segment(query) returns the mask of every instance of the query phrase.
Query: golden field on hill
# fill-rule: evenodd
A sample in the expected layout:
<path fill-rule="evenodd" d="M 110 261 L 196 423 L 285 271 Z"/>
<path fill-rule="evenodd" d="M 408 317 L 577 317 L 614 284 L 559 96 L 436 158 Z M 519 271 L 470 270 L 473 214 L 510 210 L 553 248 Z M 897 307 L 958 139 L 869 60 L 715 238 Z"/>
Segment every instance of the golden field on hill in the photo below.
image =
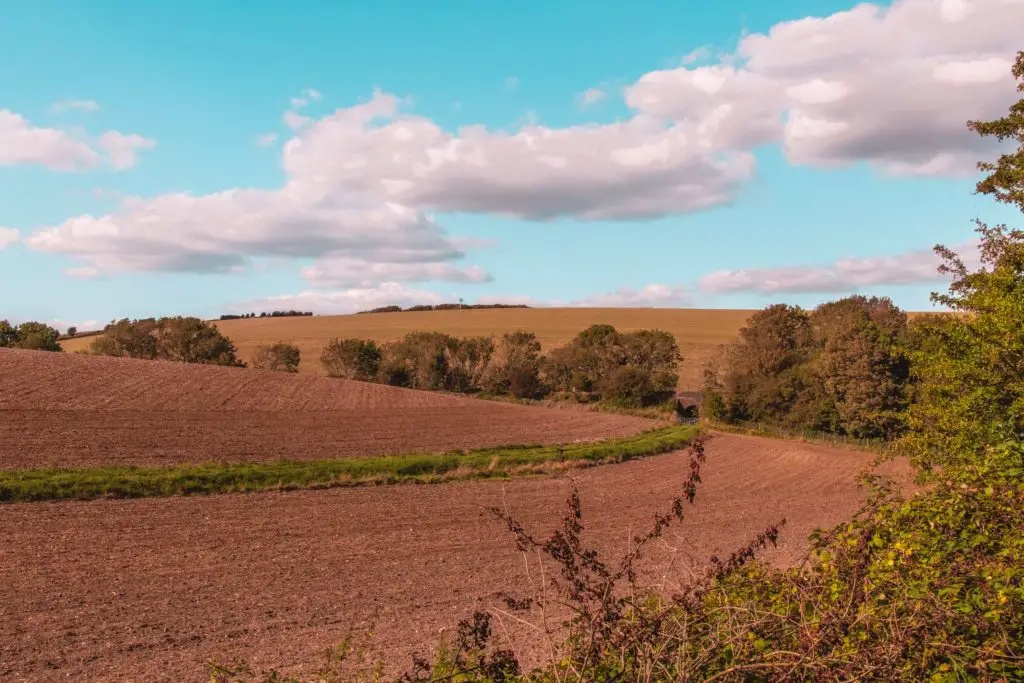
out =
<path fill-rule="evenodd" d="M 680 389 L 699 389 L 704 367 L 720 345 L 732 341 L 753 310 L 687 309 L 536 308 L 532 309 L 489 309 L 411 312 L 333 316 L 262 318 L 219 321 L 216 325 L 237 345 L 241 359 L 248 361 L 259 346 L 279 342 L 295 343 L 303 354 L 299 372 L 322 374 L 319 357 L 322 348 L 332 337 L 357 337 L 383 342 L 397 339 L 412 331 L 440 331 L 456 336 L 497 336 L 509 331 L 526 330 L 536 333 L 545 350 L 564 344 L 591 324 L 610 324 L 622 331 L 642 329 L 660 329 L 672 333 L 676 338 L 684 358 L 681 368 Z M 70 352 L 86 348 L 94 337 L 61 340 L 64 349 Z"/>

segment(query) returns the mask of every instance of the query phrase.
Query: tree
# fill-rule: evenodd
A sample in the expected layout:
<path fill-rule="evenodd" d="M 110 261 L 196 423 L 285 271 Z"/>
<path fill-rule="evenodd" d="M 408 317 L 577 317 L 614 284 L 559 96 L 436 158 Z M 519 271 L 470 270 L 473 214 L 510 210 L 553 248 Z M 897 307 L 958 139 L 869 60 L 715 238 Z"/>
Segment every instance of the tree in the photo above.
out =
<path fill-rule="evenodd" d="M 18 339 L 17 346 L 22 349 L 58 352 L 63 350 L 58 342 L 59 334 L 57 330 L 43 323 L 35 322 L 25 322 L 18 327 Z"/>
<path fill-rule="evenodd" d="M 344 339 L 334 338 L 323 349 L 320 360 L 322 365 L 329 376 L 339 378 L 362 381 L 373 381 L 377 379 L 382 358 L 382 351 L 374 341 L 357 339 Z"/>
<path fill-rule="evenodd" d="M 211 364 L 240 367 L 245 366 L 237 357 L 237 350 L 231 340 L 219 332 L 216 326 L 195 317 L 171 317 L 158 319 L 152 333 L 156 340 L 157 357 L 161 359 L 189 363 Z"/>
<path fill-rule="evenodd" d="M 0 320 L 0 348 L 13 347 L 15 346 L 18 339 L 17 329 L 10 324 L 8 320 Z"/>
<path fill-rule="evenodd" d="M 67 335 L 70 339 L 71 338 L 75 337 L 77 333 L 77 327 L 73 326 L 69 326 L 67 330 Z"/>
<path fill-rule="evenodd" d="M 868 298 L 861 296 L 853 296 L 817 307 L 810 319 L 819 352 L 812 365 L 835 407 L 840 428 L 844 433 L 861 438 L 893 438 L 902 431 L 902 415 L 908 403 L 909 362 L 900 344 L 906 333 L 906 315 L 887 298 Z"/>
<path fill-rule="evenodd" d="M 1001 142 L 1014 139 L 1019 145 L 1016 151 L 1004 154 L 994 163 L 981 161 L 977 168 L 989 174 L 976 186 L 979 193 L 991 195 L 999 202 L 1015 205 L 1024 213 L 1024 98 L 1011 106 L 1008 116 L 989 122 L 974 121 L 968 122 L 968 127 L 983 137 L 994 137 Z M 1018 91 L 1024 93 L 1024 51 L 1018 53 L 1011 73 L 1021 82 L 1017 86 Z"/>
<path fill-rule="evenodd" d="M 448 372 L 444 383 L 447 390 L 467 393 L 478 391 L 482 388 L 483 378 L 495 349 L 495 344 L 492 337 L 469 337 L 456 339 L 453 343 L 449 343 L 446 348 L 447 364 Z"/>
<path fill-rule="evenodd" d="M 0 347 L 16 348 L 30 350 L 38 350 L 59 352 L 63 350 L 58 342 L 59 336 L 57 330 L 43 323 L 35 322 L 29 322 L 23 323 L 17 327 L 12 326 L 7 320 L 0 320 Z"/>
<path fill-rule="evenodd" d="M 105 326 L 103 334 L 94 339 L 90 345 L 90 349 L 93 354 L 144 359 L 156 359 L 157 355 L 156 338 L 151 334 L 156 325 L 156 320 L 151 318 L 138 320 L 121 319 Z"/>
<path fill-rule="evenodd" d="M 251 362 L 251 366 L 256 369 L 292 373 L 298 373 L 301 356 L 300 350 L 295 345 L 280 342 L 272 345 L 265 345 L 258 348 Z"/>
<path fill-rule="evenodd" d="M 245 366 L 237 357 L 237 351 L 231 340 L 221 334 L 215 325 L 194 317 L 167 317 L 134 320 L 124 319 L 112 322 L 104 328 L 104 333 L 91 342 L 90 349 L 93 354 L 144 359 L 233 366 L 240 367 Z"/>
<path fill-rule="evenodd" d="M 540 374 L 542 364 L 541 345 L 534 332 L 518 331 L 504 334 L 498 342 L 495 352 L 482 380 L 483 389 L 494 394 L 504 394 L 509 393 L 518 398 L 535 398 L 543 392 Z"/>

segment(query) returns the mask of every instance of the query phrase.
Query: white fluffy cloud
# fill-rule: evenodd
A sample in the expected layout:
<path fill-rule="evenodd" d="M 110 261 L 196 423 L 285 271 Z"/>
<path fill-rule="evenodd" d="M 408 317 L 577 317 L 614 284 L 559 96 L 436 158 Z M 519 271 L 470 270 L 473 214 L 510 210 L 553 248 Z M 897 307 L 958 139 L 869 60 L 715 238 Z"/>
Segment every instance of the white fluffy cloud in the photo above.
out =
<path fill-rule="evenodd" d="M 344 109 L 313 123 L 284 146 L 284 165 L 293 181 L 327 192 L 336 191 L 372 195 L 424 209 L 488 213 L 539 220 L 570 216 L 585 219 L 643 218 L 704 209 L 730 201 L 739 185 L 753 174 L 753 157 L 747 153 L 719 151 L 700 137 L 699 125 L 669 124 L 646 115 L 609 125 L 584 125 L 558 129 L 529 124 L 514 133 L 493 132 L 478 126 L 464 128 L 454 135 L 425 118 L 400 113 L 398 98 L 378 91 L 369 102 Z"/>
<path fill-rule="evenodd" d="M 21 238 L 20 232 L 18 230 L 11 228 L 6 228 L 0 227 L 0 250 L 18 242 Z"/>
<path fill-rule="evenodd" d="M 328 194 L 313 195 L 299 186 L 290 185 L 280 191 L 234 190 L 199 197 L 187 194 L 162 195 L 152 199 L 126 199 L 117 213 L 101 216 L 77 216 L 60 225 L 35 232 L 25 240 L 28 246 L 41 251 L 70 253 L 99 271 L 150 271 L 227 272 L 246 266 L 253 257 L 316 258 L 330 256 L 374 262 L 435 262 L 455 259 L 464 255 L 447 238 L 441 228 L 421 214 L 396 204 L 364 203 Z"/>
<path fill-rule="evenodd" d="M 937 270 L 942 261 L 931 249 L 922 249 L 889 256 L 865 258 L 844 258 L 825 266 L 798 266 L 775 268 L 718 271 L 704 276 L 699 283 L 701 291 L 711 294 L 750 292 L 764 294 L 787 293 L 831 293 L 856 291 L 870 286 L 918 284 L 944 280 Z M 971 268 L 980 264 L 976 240 L 954 248 Z"/>
<path fill-rule="evenodd" d="M 628 90 L 627 101 L 638 110 L 680 121 L 712 121 L 705 130 L 723 148 L 745 148 L 763 142 L 781 142 L 791 162 L 827 166 L 865 160 L 892 174 L 956 174 L 971 171 L 988 143 L 966 129 L 965 120 L 1001 116 L 1015 99 L 1010 70 L 1024 24 L 1024 3 L 1019 0 L 896 0 L 889 9 L 868 3 L 829 16 L 778 23 L 765 34 L 749 34 L 741 40 L 732 66 L 721 64 L 648 73 Z"/>
<path fill-rule="evenodd" d="M 108 165 L 120 171 L 135 164 L 137 151 L 154 147 L 154 141 L 135 134 L 125 134 L 115 131 L 106 132 L 96 139 L 81 138 L 61 129 L 34 126 L 27 120 L 14 112 L 0 109 L 0 166 L 28 164 L 39 165 L 58 171 L 74 171 Z"/>

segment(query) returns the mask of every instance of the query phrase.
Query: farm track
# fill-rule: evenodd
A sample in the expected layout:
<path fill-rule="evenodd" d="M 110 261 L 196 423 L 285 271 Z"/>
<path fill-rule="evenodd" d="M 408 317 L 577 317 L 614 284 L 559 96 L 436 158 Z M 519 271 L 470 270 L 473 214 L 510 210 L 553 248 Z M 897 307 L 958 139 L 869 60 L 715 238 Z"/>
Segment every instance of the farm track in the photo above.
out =
<path fill-rule="evenodd" d="M 369 649 L 386 660 L 390 671 L 407 664 L 412 651 L 430 652 L 443 628 L 450 629 L 476 607 L 497 604 L 498 591 L 522 589 L 527 583 L 523 563 L 500 524 L 483 512 L 483 506 L 506 506 L 531 529 L 542 533 L 555 528 L 569 484 L 552 478 L 161 499 L 0 505 L 0 679 L 16 681 L 87 680 L 205 681 L 204 661 L 247 661 L 259 670 L 278 665 L 294 673 L 317 666 L 324 648 L 341 640 L 350 627 L 365 628 L 376 613 L 376 630 Z M 822 446 L 735 435 L 717 435 L 708 442 L 708 461 L 697 503 L 681 526 L 671 528 L 645 567 L 646 576 L 680 580 L 713 553 L 730 552 L 774 520 L 788 518 L 779 548 L 768 555 L 774 562 L 793 563 L 805 550 L 809 531 L 847 519 L 864 499 L 853 478 L 871 456 Z M 665 506 L 686 475 L 686 454 L 673 454 L 577 472 L 588 535 L 605 551 L 620 555 L 627 537 L 648 525 L 654 512 Z"/>
<path fill-rule="evenodd" d="M 517 405 L 326 378 L 217 367 L 0 349 L 0 469 L 118 465 L 164 465 L 205 462 L 247 462 L 283 459 L 306 460 L 478 448 L 514 444 L 549 444 L 627 436 L 661 425 L 655 421 L 612 414 Z"/>

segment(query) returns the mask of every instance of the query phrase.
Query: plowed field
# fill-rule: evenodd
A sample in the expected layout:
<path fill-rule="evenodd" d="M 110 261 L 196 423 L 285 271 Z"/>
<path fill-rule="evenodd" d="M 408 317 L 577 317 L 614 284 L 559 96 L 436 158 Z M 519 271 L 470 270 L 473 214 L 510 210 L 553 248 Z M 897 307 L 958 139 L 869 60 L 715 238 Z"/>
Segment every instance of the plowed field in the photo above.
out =
<path fill-rule="evenodd" d="M 630 435 L 658 425 L 650 420 L 583 411 L 521 406 L 328 378 L 195 365 L 0 349 L 0 468 L 220 462 L 347 457 L 518 444 L 552 444 Z"/>
<path fill-rule="evenodd" d="M 319 665 L 322 649 L 341 640 L 350 627 L 365 627 L 376 612 L 376 633 L 367 645 L 393 668 L 407 664 L 411 650 L 429 651 L 445 626 L 449 629 L 476 607 L 496 604 L 499 590 L 521 590 L 527 583 L 523 564 L 500 525 L 482 511 L 482 506 L 505 505 L 535 532 L 553 529 L 569 485 L 560 478 L 201 497 L 0 505 L 0 679 L 15 681 L 97 680 L 136 681 L 205 681 L 204 661 L 246 660 L 258 669 L 279 665 L 292 673 Z M 810 445 L 721 434 L 709 441 L 705 483 L 686 521 L 666 535 L 646 567 L 647 575 L 677 581 L 711 553 L 733 550 L 766 525 L 784 516 L 790 520 L 772 560 L 788 563 L 800 555 L 810 530 L 848 518 L 863 499 L 853 477 L 870 455 Z M 577 472 L 589 537 L 617 557 L 629 535 L 649 524 L 653 513 L 664 506 L 685 476 L 686 456 L 675 454 Z M 529 653 L 528 640 L 516 644 Z"/>

